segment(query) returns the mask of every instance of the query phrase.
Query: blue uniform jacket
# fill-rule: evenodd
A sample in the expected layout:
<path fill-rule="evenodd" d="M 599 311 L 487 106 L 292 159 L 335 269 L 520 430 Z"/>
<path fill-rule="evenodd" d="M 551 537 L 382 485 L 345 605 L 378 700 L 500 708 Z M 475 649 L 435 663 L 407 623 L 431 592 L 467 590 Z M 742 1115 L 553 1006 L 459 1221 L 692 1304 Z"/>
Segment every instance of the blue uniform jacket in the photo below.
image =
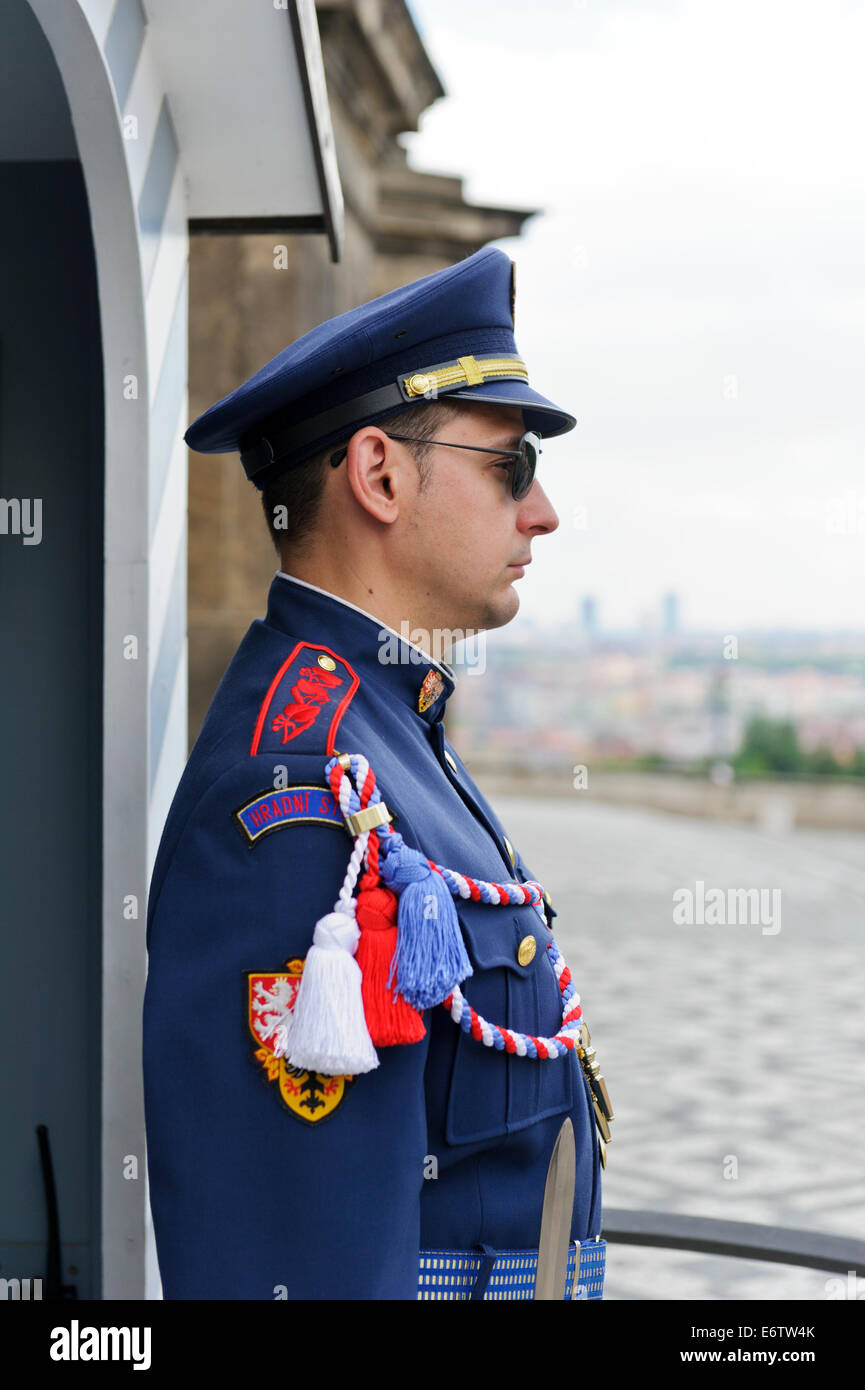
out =
<path fill-rule="evenodd" d="M 601 1223 L 601 1166 L 588 1086 L 575 1054 L 539 1062 L 487 1048 L 462 1032 L 442 1006 L 426 1011 L 423 1041 L 378 1049 L 380 1066 L 347 1082 L 281 1073 L 255 1034 L 249 991 L 307 954 L 316 920 L 333 909 L 354 844 L 330 798 L 323 769 L 334 751 L 365 754 L 403 840 L 437 863 L 487 881 L 535 878 L 517 853 L 512 865 L 502 825 L 446 739 L 443 720 L 453 674 L 352 604 L 278 573 L 272 581 L 266 618 L 253 622 L 219 685 L 171 805 L 154 868 L 148 910 L 149 967 L 144 1009 L 143 1059 L 150 1196 L 164 1296 L 191 1299 L 416 1299 L 419 1248 L 537 1248 L 547 1164 L 563 1118 L 572 1116 L 578 1155 L 572 1239 L 597 1237 Z M 546 946 L 552 935 L 535 907 L 499 907 L 455 900 L 474 974 L 461 986 L 467 1000 L 485 1019 L 537 1036 L 553 1036 L 561 1024 L 560 993 Z M 527 966 L 517 960 L 517 945 L 531 934 L 538 948 Z M 433 701 L 421 714 L 417 698 L 425 680 Z"/>

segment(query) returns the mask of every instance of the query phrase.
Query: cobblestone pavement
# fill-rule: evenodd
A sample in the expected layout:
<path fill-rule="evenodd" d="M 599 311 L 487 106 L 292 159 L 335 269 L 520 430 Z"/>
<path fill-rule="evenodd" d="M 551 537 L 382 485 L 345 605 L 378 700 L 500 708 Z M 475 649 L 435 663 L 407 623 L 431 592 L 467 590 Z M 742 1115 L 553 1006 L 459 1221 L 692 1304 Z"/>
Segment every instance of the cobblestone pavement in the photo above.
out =
<path fill-rule="evenodd" d="M 511 839 L 553 899 L 556 937 L 573 972 L 616 1113 L 604 1182 L 604 1206 L 661 1210 L 865 1237 L 865 834 L 795 829 L 785 834 L 592 802 L 581 791 L 570 801 L 496 795 L 493 801 Z M 609 1249 L 606 1297 L 613 1299 L 826 1300 L 827 1272 L 613 1244 Z M 763 889 L 766 914 L 753 924 L 677 925 L 673 918 L 674 891 L 695 888 L 698 879 L 709 889 Z M 780 930 L 771 930 L 772 889 L 780 892 Z M 865 1280 L 851 1288 L 865 1299 Z"/>

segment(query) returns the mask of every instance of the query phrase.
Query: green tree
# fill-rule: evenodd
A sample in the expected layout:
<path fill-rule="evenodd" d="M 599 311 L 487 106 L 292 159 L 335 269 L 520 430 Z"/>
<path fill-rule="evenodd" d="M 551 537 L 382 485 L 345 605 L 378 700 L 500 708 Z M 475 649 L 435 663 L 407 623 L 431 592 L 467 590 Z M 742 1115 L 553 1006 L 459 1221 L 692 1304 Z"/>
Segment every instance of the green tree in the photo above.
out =
<path fill-rule="evenodd" d="M 846 771 L 839 763 L 831 749 L 825 746 L 818 746 L 806 755 L 806 768 L 809 773 L 821 775 L 837 775 Z"/>
<path fill-rule="evenodd" d="M 795 726 L 791 721 L 773 720 L 765 716 L 753 716 L 747 723 L 741 748 L 732 760 L 736 772 L 748 774 L 796 774 L 805 770 L 805 756 L 799 746 Z"/>
<path fill-rule="evenodd" d="M 858 777 L 865 777 L 865 747 L 857 746 L 853 758 L 844 770 L 847 775 Z"/>

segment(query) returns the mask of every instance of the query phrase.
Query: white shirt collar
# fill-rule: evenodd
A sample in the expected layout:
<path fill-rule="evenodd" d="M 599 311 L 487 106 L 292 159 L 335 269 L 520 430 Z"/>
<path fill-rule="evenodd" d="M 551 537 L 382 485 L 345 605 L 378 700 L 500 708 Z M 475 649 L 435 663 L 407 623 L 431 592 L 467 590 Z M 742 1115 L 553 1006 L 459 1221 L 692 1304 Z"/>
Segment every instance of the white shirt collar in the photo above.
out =
<path fill-rule="evenodd" d="M 421 654 L 425 660 L 447 675 L 455 685 L 457 681 L 456 673 L 447 663 L 438 661 L 422 648 L 388 625 L 383 623 L 378 616 L 331 592 L 280 570 L 275 576 L 292 583 L 297 584 L 324 595 L 372 620 L 382 629 L 389 632 Z"/>

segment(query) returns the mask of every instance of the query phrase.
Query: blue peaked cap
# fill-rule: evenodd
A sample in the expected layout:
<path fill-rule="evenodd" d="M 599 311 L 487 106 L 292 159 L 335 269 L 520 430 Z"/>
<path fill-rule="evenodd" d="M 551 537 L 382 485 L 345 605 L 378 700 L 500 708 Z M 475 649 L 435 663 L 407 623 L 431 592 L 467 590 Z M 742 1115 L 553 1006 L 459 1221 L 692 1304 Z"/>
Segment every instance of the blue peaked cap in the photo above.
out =
<path fill-rule="evenodd" d="M 191 449 L 208 454 L 239 450 L 247 476 L 259 489 L 288 468 L 345 439 L 363 425 L 375 423 L 389 415 L 444 396 L 522 408 L 526 428 L 546 437 L 572 430 L 577 420 L 529 386 L 527 369 L 517 353 L 514 335 L 514 265 L 502 250 L 488 247 L 449 267 L 397 289 L 323 323 L 287 347 L 238 388 L 208 409 L 190 425 L 184 437 Z"/>

